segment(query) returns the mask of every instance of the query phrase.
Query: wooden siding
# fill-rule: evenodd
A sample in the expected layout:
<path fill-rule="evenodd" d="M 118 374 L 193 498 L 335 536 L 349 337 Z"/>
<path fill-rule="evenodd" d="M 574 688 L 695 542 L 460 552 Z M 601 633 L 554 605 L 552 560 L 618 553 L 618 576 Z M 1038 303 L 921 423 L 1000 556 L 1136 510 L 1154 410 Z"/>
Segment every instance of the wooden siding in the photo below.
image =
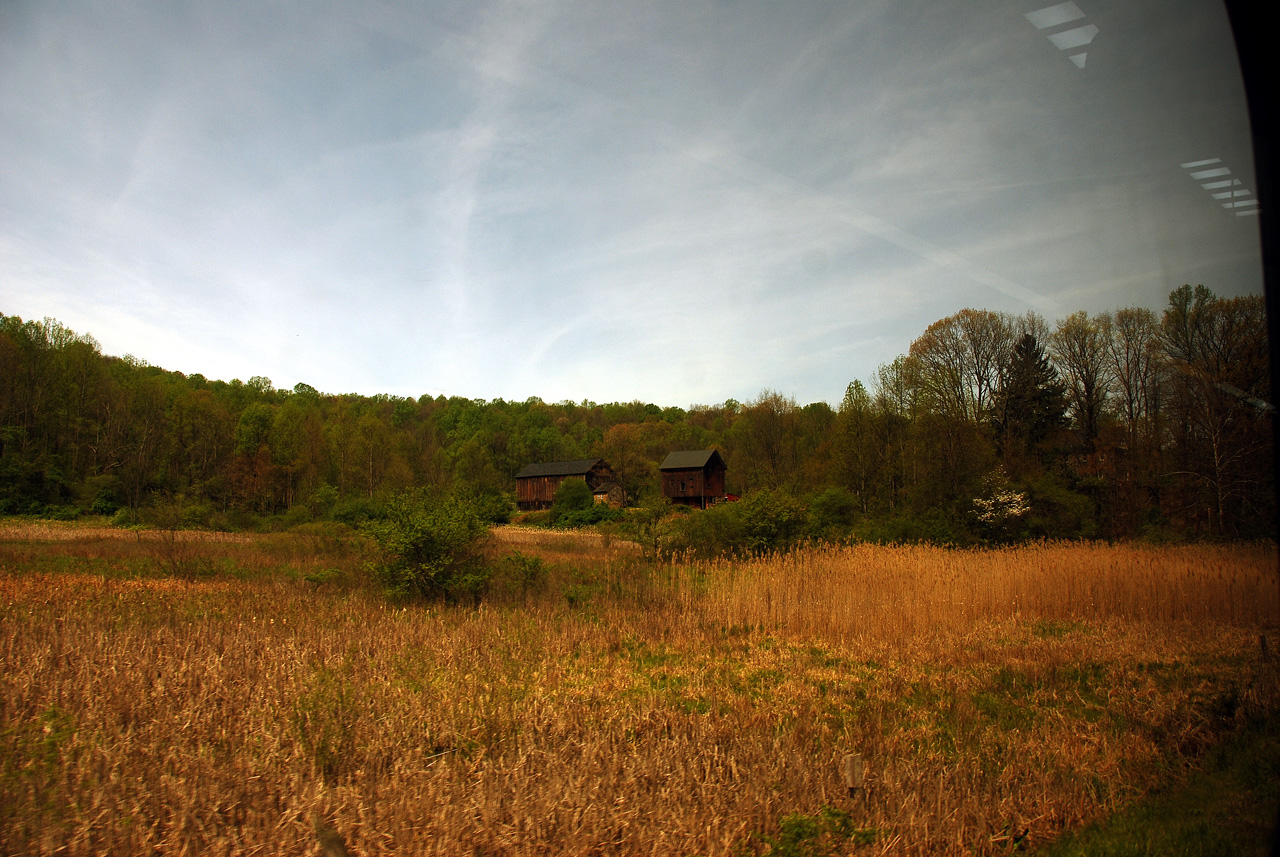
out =
<path fill-rule="evenodd" d="M 571 474 L 542 476 L 520 477 L 516 478 L 516 491 L 517 507 L 524 511 L 545 509 L 550 508 L 556 491 L 566 478 L 581 478 L 593 489 L 599 485 L 614 479 L 613 472 L 607 463 L 600 462 L 582 475 Z"/>
<path fill-rule="evenodd" d="M 661 477 L 663 495 L 675 503 L 703 508 L 725 496 L 725 470 L 716 466 L 713 461 L 704 469 L 662 470 Z"/>

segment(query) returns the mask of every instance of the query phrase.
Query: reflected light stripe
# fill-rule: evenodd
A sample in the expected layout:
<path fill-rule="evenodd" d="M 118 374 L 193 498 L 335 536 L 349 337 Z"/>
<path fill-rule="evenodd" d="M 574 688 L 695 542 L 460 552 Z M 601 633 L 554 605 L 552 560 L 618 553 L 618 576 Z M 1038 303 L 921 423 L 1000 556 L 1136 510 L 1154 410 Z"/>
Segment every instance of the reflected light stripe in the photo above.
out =
<path fill-rule="evenodd" d="M 1061 50 L 1065 50 L 1079 47 L 1090 44 L 1099 31 L 1097 26 L 1092 24 L 1058 33 L 1048 36 L 1050 41 Z"/>
<path fill-rule="evenodd" d="M 1220 168 L 1195 172 L 1191 174 L 1191 178 L 1199 180 L 1227 175 L 1232 171 L 1229 168 L 1224 167 Z"/>
<path fill-rule="evenodd" d="M 1202 184 L 1202 187 L 1207 190 L 1210 190 L 1238 185 L 1242 182 L 1238 179 L 1228 180 L 1210 182 Z"/>
<path fill-rule="evenodd" d="M 1043 8 L 1024 15 L 1037 29 L 1044 29 L 1062 24 L 1085 17 L 1085 15 L 1074 2 L 1066 2 Z"/>
<path fill-rule="evenodd" d="M 1210 159 L 1202 160 L 1184 163 L 1180 165 L 1182 168 L 1187 169 L 1205 166 L 1213 164 L 1221 163 L 1221 158 L 1212 158 Z"/>

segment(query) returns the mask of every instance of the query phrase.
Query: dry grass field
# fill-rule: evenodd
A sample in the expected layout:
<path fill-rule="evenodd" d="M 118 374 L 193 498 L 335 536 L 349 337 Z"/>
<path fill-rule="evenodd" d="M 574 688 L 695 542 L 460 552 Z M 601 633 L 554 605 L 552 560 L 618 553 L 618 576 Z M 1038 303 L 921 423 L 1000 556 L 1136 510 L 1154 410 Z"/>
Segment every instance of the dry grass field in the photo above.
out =
<path fill-rule="evenodd" d="M 911 547 L 814 550 L 754 562 L 646 567 L 626 545 L 543 540 L 508 532 L 492 551 L 519 549 L 549 563 L 545 587 L 532 595 L 498 597 L 479 608 L 389 604 L 366 585 L 359 539 L 324 531 L 214 540 L 67 528 L 55 534 L 11 527 L 0 531 L 0 854 L 321 854 L 316 820 L 341 836 L 352 854 L 1006 854 L 1102 816 L 1184 771 L 1204 750 L 1280 703 L 1280 678 L 1258 642 L 1280 619 L 1275 547 L 1145 547 L 1053 545 L 984 552 Z M 844 786 L 841 763 L 848 752 L 864 757 L 866 786 L 851 799 Z"/>

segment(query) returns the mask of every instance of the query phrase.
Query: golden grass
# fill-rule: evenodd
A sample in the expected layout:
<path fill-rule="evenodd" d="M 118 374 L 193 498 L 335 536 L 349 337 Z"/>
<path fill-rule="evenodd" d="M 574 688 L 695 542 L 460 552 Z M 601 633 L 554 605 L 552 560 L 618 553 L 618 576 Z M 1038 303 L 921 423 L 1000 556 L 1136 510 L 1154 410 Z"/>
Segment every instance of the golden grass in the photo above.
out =
<path fill-rule="evenodd" d="M 699 575 L 683 574 L 685 600 L 724 622 L 784 626 L 793 632 L 839 639 L 911 636 L 922 632 L 961 628 L 975 621 L 993 619 L 1131 619 L 1173 624 L 1196 623 L 1266 624 L 1280 620 L 1280 569 L 1274 545 L 1119 546 L 1102 544 L 1052 543 L 999 550 L 947 550 L 922 546 L 891 548 L 861 546 L 807 550 L 745 563 L 718 562 L 698 566 Z"/>
<path fill-rule="evenodd" d="M 327 818 L 355 854 L 726 854 L 761 850 L 749 834 L 774 831 L 780 815 L 840 805 L 876 837 L 860 854 L 1008 853 L 1010 835 L 1028 829 L 1032 845 L 1108 812 L 1175 772 L 1181 763 L 1254 714 L 1276 710 L 1277 666 L 1258 658 L 1258 636 L 1277 620 L 1274 548 L 1140 548 L 1054 545 L 994 552 L 885 547 L 814 551 L 749 563 L 645 568 L 593 545 L 578 551 L 582 567 L 557 574 L 589 588 L 573 608 L 554 590 L 531 608 L 396 607 L 363 590 L 307 583 L 305 568 L 357 566 L 349 545 L 263 537 L 245 544 L 210 544 L 259 576 L 180 579 L 145 574 L 121 558 L 126 541 L 0 542 L 0 844 L 11 853 L 316 854 L 315 817 Z M 844 792 L 839 763 L 846 752 L 861 752 L 869 764 L 867 788 L 852 802 Z M 572 550 L 524 543 L 557 563 Z"/>

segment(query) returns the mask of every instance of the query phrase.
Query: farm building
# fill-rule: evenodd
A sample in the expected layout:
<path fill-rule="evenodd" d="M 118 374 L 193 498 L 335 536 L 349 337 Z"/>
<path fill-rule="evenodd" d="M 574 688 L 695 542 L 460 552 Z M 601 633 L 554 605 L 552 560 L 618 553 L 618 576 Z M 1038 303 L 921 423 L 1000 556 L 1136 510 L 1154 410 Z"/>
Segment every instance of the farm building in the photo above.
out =
<path fill-rule="evenodd" d="M 659 468 L 663 495 L 672 502 L 704 509 L 709 505 L 725 498 L 725 474 L 727 467 L 717 450 L 690 450 L 670 453 Z"/>
<path fill-rule="evenodd" d="M 625 502 L 624 492 L 620 484 L 611 481 L 602 483 L 593 489 L 593 498 L 595 503 L 599 504 L 604 503 L 613 508 L 621 508 Z"/>
<path fill-rule="evenodd" d="M 606 483 L 616 481 L 611 467 L 602 459 L 594 458 L 581 460 L 529 464 L 516 475 L 517 507 L 523 511 L 545 509 L 550 507 L 556 490 L 567 477 L 582 478 L 593 490 Z"/>

